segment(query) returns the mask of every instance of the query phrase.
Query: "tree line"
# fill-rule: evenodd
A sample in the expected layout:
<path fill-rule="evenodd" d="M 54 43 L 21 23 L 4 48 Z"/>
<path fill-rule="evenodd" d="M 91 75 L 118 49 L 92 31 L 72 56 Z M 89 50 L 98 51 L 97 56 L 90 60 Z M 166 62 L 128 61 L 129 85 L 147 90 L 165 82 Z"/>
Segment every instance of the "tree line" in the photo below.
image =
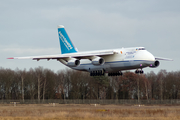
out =
<path fill-rule="evenodd" d="M 112 77 L 104 76 L 89 76 L 89 73 L 86 72 L 76 71 L 69 69 L 59 70 L 57 73 L 49 69 L 41 67 L 36 68 L 32 68 L 28 70 L 21 70 L 17 69 L 15 70 L 0 68 L 0 99 L 36 99 L 40 100 L 49 99 L 139 99 L 145 99 L 150 100 L 155 99 L 159 100 L 170 99 L 180 99 L 180 71 L 172 72 L 168 72 L 165 70 L 161 70 L 156 74 L 152 71 L 146 74 L 137 74 L 128 71 L 123 73 L 123 76 L 110 76 Z"/>

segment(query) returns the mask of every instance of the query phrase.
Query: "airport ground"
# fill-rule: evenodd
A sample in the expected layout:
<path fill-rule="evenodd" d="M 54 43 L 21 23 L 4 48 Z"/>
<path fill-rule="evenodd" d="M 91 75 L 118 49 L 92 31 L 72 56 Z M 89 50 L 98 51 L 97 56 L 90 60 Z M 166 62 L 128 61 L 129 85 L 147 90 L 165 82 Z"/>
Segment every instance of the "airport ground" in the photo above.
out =
<path fill-rule="evenodd" d="M 82 119 L 91 120 L 175 120 L 180 119 L 180 106 L 156 105 L 147 106 L 145 105 L 110 105 L 88 104 L 0 104 L 0 120 L 33 120 L 84 120 Z"/>

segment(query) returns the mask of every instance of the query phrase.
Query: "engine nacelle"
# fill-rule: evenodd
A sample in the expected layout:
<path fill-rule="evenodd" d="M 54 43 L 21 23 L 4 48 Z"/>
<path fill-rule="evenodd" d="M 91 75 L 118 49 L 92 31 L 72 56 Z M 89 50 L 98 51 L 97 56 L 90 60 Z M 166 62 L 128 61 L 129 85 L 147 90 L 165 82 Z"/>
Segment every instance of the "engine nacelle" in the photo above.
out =
<path fill-rule="evenodd" d="M 159 61 L 155 61 L 154 63 L 149 66 L 149 67 L 154 68 L 158 67 L 160 64 L 160 62 Z"/>
<path fill-rule="evenodd" d="M 72 59 L 67 62 L 67 66 L 72 67 L 76 67 L 80 65 L 80 60 L 74 58 Z"/>
<path fill-rule="evenodd" d="M 96 57 L 96 58 L 92 60 L 92 64 L 95 65 L 102 65 L 106 62 L 105 61 L 104 59 L 100 57 Z"/>

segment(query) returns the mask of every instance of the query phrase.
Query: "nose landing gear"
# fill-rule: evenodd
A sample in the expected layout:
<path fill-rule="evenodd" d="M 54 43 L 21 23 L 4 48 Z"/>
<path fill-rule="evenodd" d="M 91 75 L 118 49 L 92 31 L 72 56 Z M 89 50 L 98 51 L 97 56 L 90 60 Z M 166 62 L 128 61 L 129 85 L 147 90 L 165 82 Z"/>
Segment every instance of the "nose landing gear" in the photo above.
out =
<path fill-rule="evenodd" d="M 138 70 L 135 71 L 136 74 L 140 74 L 138 73 L 143 74 L 144 72 L 141 68 L 141 70 L 136 69 Z"/>

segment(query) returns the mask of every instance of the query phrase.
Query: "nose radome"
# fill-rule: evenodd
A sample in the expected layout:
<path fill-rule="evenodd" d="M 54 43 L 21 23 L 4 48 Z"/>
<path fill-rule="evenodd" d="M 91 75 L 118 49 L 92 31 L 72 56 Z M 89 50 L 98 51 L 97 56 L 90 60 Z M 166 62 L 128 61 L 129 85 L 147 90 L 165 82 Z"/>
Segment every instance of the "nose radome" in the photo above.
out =
<path fill-rule="evenodd" d="M 149 61 L 155 61 L 155 58 L 150 52 L 146 51 L 147 56 L 146 54 L 147 59 L 146 57 L 146 59 Z"/>
<path fill-rule="evenodd" d="M 155 61 L 155 57 L 149 52 L 145 50 L 141 51 L 139 51 L 137 55 L 137 58 L 143 60 L 151 61 Z"/>

